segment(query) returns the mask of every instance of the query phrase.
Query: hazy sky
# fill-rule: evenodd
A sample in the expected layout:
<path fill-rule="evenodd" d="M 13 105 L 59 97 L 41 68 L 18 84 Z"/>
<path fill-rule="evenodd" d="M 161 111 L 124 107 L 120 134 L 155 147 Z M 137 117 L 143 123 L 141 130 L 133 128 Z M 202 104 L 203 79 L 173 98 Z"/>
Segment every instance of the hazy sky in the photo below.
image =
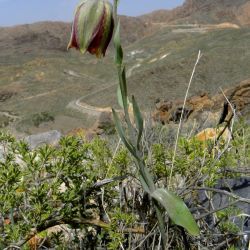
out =
<path fill-rule="evenodd" d="M 7 26 L 19 24 L 30 23 L 38 21 L 49 20 L 71 21 L 73 17 L 74 9 L 77 4 L 80 0 L 0 0 L 0 26 Z M 132 16 L 135 16 L 159 9 L 170 9 L 182 4 L 185 0 L 120 0 L 119 13 Z"/>

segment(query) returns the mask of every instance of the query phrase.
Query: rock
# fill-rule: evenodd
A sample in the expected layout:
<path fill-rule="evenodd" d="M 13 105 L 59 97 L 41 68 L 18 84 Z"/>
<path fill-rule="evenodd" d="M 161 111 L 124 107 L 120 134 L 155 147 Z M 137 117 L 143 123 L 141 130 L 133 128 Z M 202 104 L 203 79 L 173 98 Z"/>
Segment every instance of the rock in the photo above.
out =
<path fill-rule="evenodd" d="M 178 106 L 180 107 L 176 107 L 175 109 L 171 111 L 170 117 L 170 121 L 173 121 L 174 123 L 178 123 L 180 122 L 182 111 L 183 113 L 183 115 L 182 120 L 185 121 L 189 118 L 190 115 L 193 111 L 192 107 L 188 106 L 190 107 L 185 107 L 184 110 L 182 106 Z"/>
<path fill-rule="evenodd" d="M 192 116 L 192 120 L 195 120 L 199 123 L 197 124 L 202 124 L 206 126 L 207 127 L 212 127 L 216 125 L 220 119 L 221 115 L 221 111 L 215 112 L 207 110 L 200 110 L 199 112 L 195 112 Z"/>
<path fill-rule="evenodd" d="M 188 98 L 186 102 L 184 113 L 183 121 L 192 120 L 196 120 L 199 122 L 203 122 L 204 118 L 202 113 L 207 112 L 207 119 L 212 120 L 214 124 L 220 122 L 221 123 L 228 120 L 232 113 L 231 105 L 233 106 L 238 114 L 246 115 L 250 115 L 250 79 L 240 82 L 236 87 L 223 91 L 230 102 L 230 106 L 222 93 L 215 95 L 211 97 L 206 93 L 202 93 L 198 95 Z M 159 122 L 163 124 L 167 124 L 171 122 L 179 123 L 181 113 L 183 104 L 183 100 L 170 101 L 172 100 L 160 101 L 158 99 L 156 104 L 155 102 L 155 110 L 153 113 L 153 121 Z M 223 118 L 219 119 L 221 115 Z"/>
<path fill-rule="evenodd" d="M 216 141 L 219 135 L 221 134 L 221 138 L 225 141 L 226 141 L 231 137 L 231 133 L 228 128 L 224 129 L 224 127 L 220 127 L 218 128 L 207 128 L 203 130 L 197 134 L 196 133 L 195 137 L 198 141 L 205 142 L 210 140 L 212 141 Z"/>
<path fill-rule="evenodd" d="M 246 111 L 247 112 L 249 112 L 250 106 L 250 79 L 243 81 L 237 86 L 233 89 L 226 91 L 227 96 L 229 96 L 229 99 L 236 108 L 239 111 L 243 113 Z"/>
<path fill-rule="evenodd" d="M 214 101 L 209 97 L 207 93 L 202 93 L 202 94 L 198 96 L 194 96 L 189 99 L 188 99 L 187 103 L 192 106 L 194 110 L 198 111 L 202 109 L 208 109 L 214 106 Z"/>
<path fill-rule="evenodd" d="M 162 111 L 169 111 L 171 109 L 173 105 L 172 101 L 162 101 L 164 102 L 159 101 L 157 102 L 156 103 L 156 108 Z"/>
<path fill-rule="evenodd" d="M 216 185 L 215 188 L 220 190 L 224 190 L 243 198 L 248 199 L 250 199 L 250 178 L 248 177 L 243 177 L 245 178 L 224 179 L 220 180 Z M 232 202 L 232 198 L 222 193 L 214 193 L 213 197 L 212 198 L 212 202 L 214 206 L 214 209 L 225 206 L 231 203 Z M 243 233 L 244 232 L 250 231 L 250 218 L 249 216 L 245 216 L 243 217 L 239 217 L 231 218 L 231 222 L 232 222 L 242 229 Z M 241 210 L 241 214 L 244 214 L 249 215 L 250 213 L 250 207 L 248 203 L 240 202 L 234 205 Z M 200 191 L 199 194 L 199 198 L 204 208 L 209 210 L 210 205 L 204 191 Z M 213 222 L 208 218 L 208 222 L 212 227 Z"/>
<path fill-rule="evenodd" d="M 54 145 L 58 144 L 59 141 L 62 135 L 59 131 L 55 130 L 51 130 L 53 131 L 50 131 L 34 135 L 31 135 L 23 139 L 29 144 L 30 149 L 32 150 L 39 146 L 44 145 L 42 144 L 47 144 Z"/>

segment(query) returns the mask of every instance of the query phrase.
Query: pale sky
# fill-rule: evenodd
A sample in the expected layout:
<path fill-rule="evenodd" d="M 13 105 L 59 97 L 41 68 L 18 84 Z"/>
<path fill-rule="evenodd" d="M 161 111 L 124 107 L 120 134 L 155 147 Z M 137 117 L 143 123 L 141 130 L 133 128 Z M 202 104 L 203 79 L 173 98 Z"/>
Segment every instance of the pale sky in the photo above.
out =
<path fill-rule="evenodd" d="M 80 0 L 0 0 L 0 26 L 9 26 L 13 25 L 31 23 L 39 21 L 72 21 L 75 7 Z M 183 0 L 120 0 L 119 10 L 119 14 L 129 15 L 132 16 L 137 16 L 143 14 L 148 13 L 154 10 L 161 9 L 170 9 L 180 5 L 185 1 Z"/>

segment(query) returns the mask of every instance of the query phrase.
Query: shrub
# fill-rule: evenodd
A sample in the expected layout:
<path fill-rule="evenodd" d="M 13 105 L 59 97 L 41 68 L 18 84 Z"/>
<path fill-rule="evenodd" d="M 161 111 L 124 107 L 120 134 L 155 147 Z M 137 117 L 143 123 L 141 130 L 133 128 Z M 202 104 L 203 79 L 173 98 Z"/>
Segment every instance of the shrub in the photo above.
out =
<path fill-rule="evenodd" d="M 120 147 L 115 154 L 106 140 L 96 138 L 91 142 L 85 142 L 81 137 L 68 137 L 62 138 L 58 146 L 54 147 L 48 145 L 30 151 L 27 144 L 1 132 L 0 137 L 0 143 L 4 148 L 3 157 L 0 162 L 0 249 L 10 246 L 19 246 L 25 249 L 34 245 L 48 247 L 72 249 L 80 246 L 84 249 L 102 247 L 112 249 L 135 247 L 140 245 L 142 249 L 147 249 L 157 243 L 159 239 L 158 231 L 155 226 L 157 222 L 152 202 L 147 194 L 141 188 L 137 179 L 137 172 L 133 159 L 124 147 Z M 186 243 L 183 237 L 188 238 L 188 244 L 194 248 L 198 244 L 207 247 L 211 242 L 215 245 L 221 243 L 215 241 L 208 230 L 206 213 L 200 211 L 200 207 L 204 205 L 199 197 L 199 188 L 211 188 L 220 180 L 239 176 L 237 172 L 225 172 L 228 168 L 237 170 L 239 163 L 237 159 L 249 164 L 249 128 L 237 125 L 234 139 L 225 152 L 218 158 L 225 145 L 216 148 L 216 152 L 210 153 L 207 147 L 200 147 L 198 141 L 181 138 L 178 147 L 171 189 L 179 194 L 199 218 L 199 226 L 203 232 L 200 238 L 190 238 L 177 226 L 169 224 L 169 236 L 175 237 L 170 246 L 183 249 Z M 158 187 L 166 186 L 169 180 L 169 171 L 173 150 L 169 145 L 152 142 L 152 147 L 144 155 L 150 171 L 155 175 L 155 182 Z M 225 210 L 210 211 L 216 223 L 209 226 L 217 233 L 224 234 L 226 238 L 236 234 L 241 229 L 229 220 L 242 212 L 229 204 Z M 213 197 L 212 192 L 208 191 L 209 198 Z M 238 200 L 236 195 L 231 201 Z"/>
<path fill-rule="evenodd" d="M 34 126 L 39 127 L 41 123 L 48 122 L 53 122 L 55 119 L 53 115 L 51 113 L 47 112 L 42 112 L 40 113 L 39 113 L 32 115 L 31 119 Z"/>

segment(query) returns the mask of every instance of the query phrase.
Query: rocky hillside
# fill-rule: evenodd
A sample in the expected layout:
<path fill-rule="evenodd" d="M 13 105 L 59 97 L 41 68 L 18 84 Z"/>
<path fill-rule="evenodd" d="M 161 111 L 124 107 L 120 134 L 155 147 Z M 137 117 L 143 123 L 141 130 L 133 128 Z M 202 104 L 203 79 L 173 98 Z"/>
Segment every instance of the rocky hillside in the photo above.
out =
<path fill-rule="evenodd" d="M 201 123 L 208 122 L 213 124 L 220 123 L 224 122 L 229 120 L 233 112 L 230 105 L 231 104 L 234 109 L 239 116 L 250 116 L 250 78 L 238 84 L 237 86 L 223 91 L 226 96 L 227 96 L 228 102 L 224 96 L 223 93 L 219 93 L 213 96 L 207 93 L 202 93 L 198 95 L 193 96 L 187 99 L 183 115 L 184 120 L 196 120 L 199 124 Z M 179 123 L 181 115 L 183 104 L 183 100 L 158 100 L 155 106 L 155 111 L 153 115 L 154 120 L 163 124 L 170 123 L 170 122 Z M 229 105 L 228 101 L 231 103 Z"/>
<path fill-rule="evenodd" d="M 207 24 L 228 22 L 243 25 L 250 25 L 250 2 L 247 0 L 186 0 L 183 5 L 172 10 L 161 10 L 153 12 L 149 14 L 138 17 L 133 17 L 121 16 L 122 35 L 123 43 L 127 45 L 155 32 L 160 28 L 162 23 L 167 24 L 182 24 L 186 23 L 199 24 Z M 28 53 L 37 49 L 65 51 L 69 40 L 70 34 L 71 24 L 60 22 L 38 22 L 40 23 L 29 24 L 5 28 L 0 26 L 0 55 L 18 53 Z"/>
<path fill-rule="evenodd" d="M 219 92 L 219 88 L 226 89 L 232 88 L 240 82 L 250 78 L 250 28 L 242 25 L 248 23 L 249 17 L 249 1 L 237 0 L 238 1 L 220 0 L 216 1 L 188 0 L 182 6 L 170 11 L 160 11 L 139 17 L 131 17 L 121 16 L 122 32 L 122 40 L 124 47 L 124 57 L 126 65 L 129 91 L 135 95 L 140 105 L 144 111 L 152 110 L 156 99 L 182 99 L 199 49 L 203 55 L 197 68 L 190 90 L 191 96 L 206 92 L 212 95 Z M 0 28 L 0 127 L 7 127 L 24 134 L 33 134 L 55 129 L 66 133 L 77 127 L 94 126 L 96 119 L 87 107 L 118 107 L 116 98 L 117 86 L 117 76 L 113 62 L 113 46 L 111 45 L 106 57 L 101 60 L 87 54 L 83 56 L 74 50 L 66 51 L 67 44 L 69 40 L 71 27 L 70 23 L 54 22 L 42 22 L 6 28 Z M 218 15 L 223 10 L 228 14 Z"/>
<path fill-rule="evenodd" d="M 183 5 L 173 10 L 169 11 L 162 10 L 151 13 L 147 15 L 142 16 L 141 19 L 148 22 L 161 23 L 177 23 L 175 24 L 192 23 L 203 24 L 212 23 L 231 22 L 243 25 L 250 25 L 250 2 L 247 0 L 186 0 Z"/>
<path fill-rule="evenodd" d="M 48 50 L 54 50 L 65 51 L 70 34 L 70 24 L 61 22 L 38 22 L 40 23 L 29 24 L 5 28 L 0 28 L 0 47 L 1 55 L 6 53 L 10 54 L 23 53 L 29 53 L 35 50 L 43 49 Z"/>
<path fill-rule="evenodd" d="M 66 51 L 67 45 L 70 37 L 71 25 L 70 23 L 58 22 L 38 22 L 38 23 L 22 25 L 11 27 L 0 27 L 0 56 L 15 54 L 31 53 L 35 51 L 43 50 Z M 121 16 L 122 36 L 123 41 L 125 45 L 132 43 L 148 34 L 152 32 L 152 26 L 139 18 L 131 17 Z"/>

